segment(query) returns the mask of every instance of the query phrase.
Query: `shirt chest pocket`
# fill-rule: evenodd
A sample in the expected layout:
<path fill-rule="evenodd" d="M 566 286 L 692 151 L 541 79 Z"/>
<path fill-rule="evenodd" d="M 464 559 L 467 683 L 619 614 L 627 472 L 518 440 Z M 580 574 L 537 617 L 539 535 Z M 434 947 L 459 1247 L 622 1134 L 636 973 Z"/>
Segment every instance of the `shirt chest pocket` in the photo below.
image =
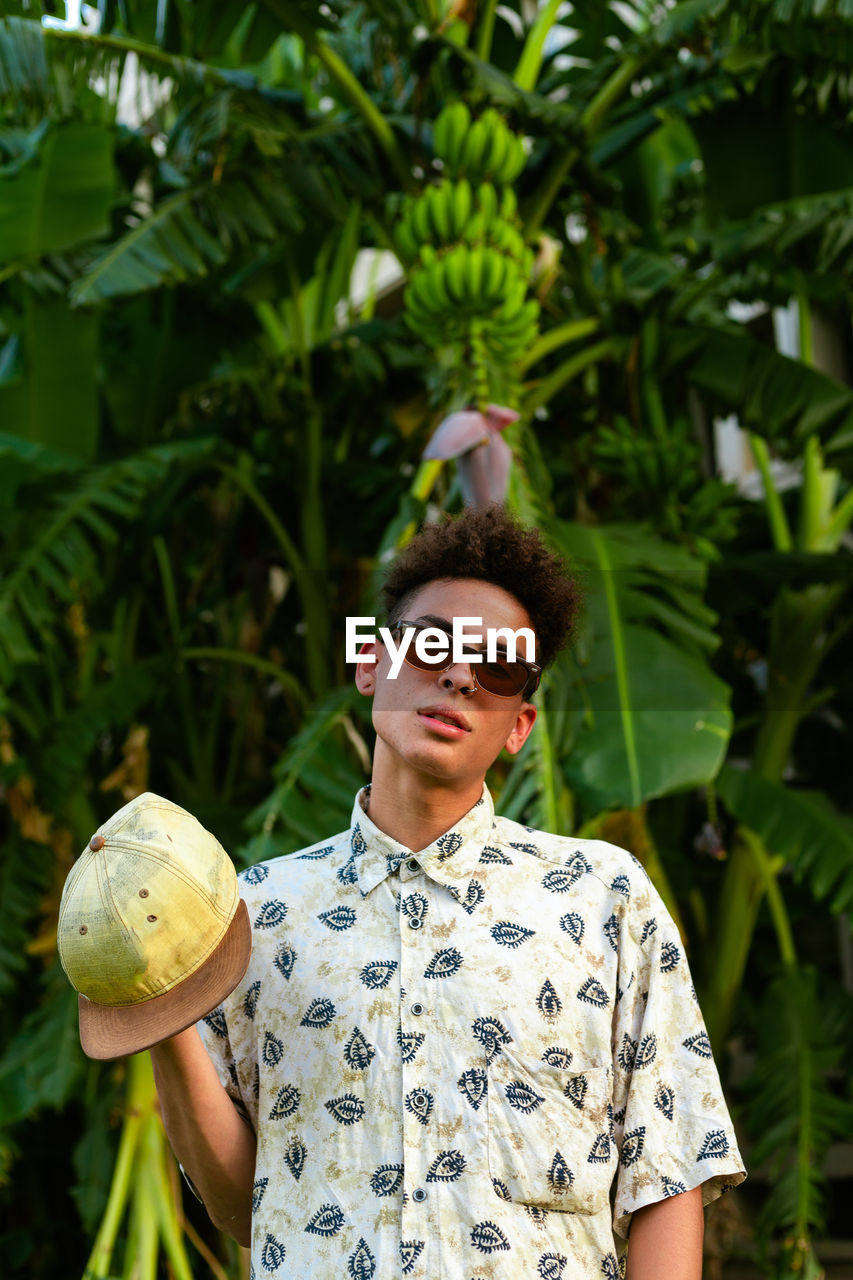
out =
<path fill-rule="evenodd" d="M 488 1140 L 490 1173 L 498 1193 L 514 1201 L 547 1209 L 594 1214 L 607 1206 L 617 1153 L 611 1135 L 611 1069 L 593 1068 L 573 1072 L 517 1056 L 504 1047 L 488 1067 Z"/>

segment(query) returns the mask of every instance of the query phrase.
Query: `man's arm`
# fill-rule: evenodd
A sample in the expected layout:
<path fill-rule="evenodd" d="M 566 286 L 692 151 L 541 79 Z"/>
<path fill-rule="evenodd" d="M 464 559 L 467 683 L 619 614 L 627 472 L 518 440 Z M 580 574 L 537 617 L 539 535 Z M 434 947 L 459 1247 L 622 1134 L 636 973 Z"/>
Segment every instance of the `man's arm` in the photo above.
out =
<path fill-rule="evenodd" d="M 701 1186 L 692 1190 L 643 1207 L 635 1212 L 632 1219 L 629 1237 L 627 1280 L 697 1280 L 701 1280 L 704 1223 Z"/>
<path fill-rule="evenodd" d="M 221 1083 L 196 1028 L 191 1028 L 153 1047 L 150 1051 L 164 1125 L 174 1152 L 198 1191 L 214 1224 L 245 1246 L 250 1245 L 252 1192 L 256 1157 L 256 1137 L 249 1124 L 242 1119 Z"/>

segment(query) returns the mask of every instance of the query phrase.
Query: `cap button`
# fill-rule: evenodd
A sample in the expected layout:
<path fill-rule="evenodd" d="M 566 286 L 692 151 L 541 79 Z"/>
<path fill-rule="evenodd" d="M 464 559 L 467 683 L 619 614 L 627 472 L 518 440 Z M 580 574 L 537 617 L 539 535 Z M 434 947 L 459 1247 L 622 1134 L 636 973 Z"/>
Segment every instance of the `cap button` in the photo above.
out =
<path fill-rule="evenodd" d="M 105 838 L 100 835 L 95 835 L 90 839 L 89 846 L 90 850 L 96 852 L 102 849 L 105 844 Z"/>

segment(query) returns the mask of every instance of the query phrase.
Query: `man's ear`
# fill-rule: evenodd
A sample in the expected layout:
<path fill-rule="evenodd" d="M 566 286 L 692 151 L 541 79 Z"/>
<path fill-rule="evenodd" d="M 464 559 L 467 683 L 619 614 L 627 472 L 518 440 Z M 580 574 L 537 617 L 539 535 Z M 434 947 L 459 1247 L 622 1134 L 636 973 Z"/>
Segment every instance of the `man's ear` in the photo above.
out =
<path fill-rule="evenodd" d="M 356 666 L 355 681 L 358 691 L 365 696 L 372 696 L 375 690 L 377 666 L 381 656 L 382 644 L 377 641 L 368 641 L 361 644 L 358 651 L 359 655 L 370 654 L 374 655 L 375 662 L 358 662 Z"/>
<path fill-rule="evenodd" d="M 505 749 L 511 754 L 517 754 L 530 734 L 537 717 L 537 708 L 528 702 L 522 702 L 517 715 L 515 723 L 505 744 Z"/>

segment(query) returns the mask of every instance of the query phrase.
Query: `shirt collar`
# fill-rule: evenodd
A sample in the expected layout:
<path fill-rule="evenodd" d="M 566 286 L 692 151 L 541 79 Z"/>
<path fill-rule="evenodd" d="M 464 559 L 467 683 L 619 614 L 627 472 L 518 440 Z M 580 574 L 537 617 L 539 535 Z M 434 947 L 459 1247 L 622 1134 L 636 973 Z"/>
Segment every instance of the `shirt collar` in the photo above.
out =
<path fill-rule="evenodd" d="M 378 828 L 365 811 L 370 786 L 358 791 L 353 807 L 350 831 L 351 854 L 349 864 L 356 875 L 362 895 L 367 894 L 406 861 L 415 859 L 424 872 L 437 882 L 455 888 L 467 881 L 489 839 L 494 820 L 494 805 L 485 783 L 481 797 L 469 811 L 451 828 L 426 847 L 416 853 Z"/>

